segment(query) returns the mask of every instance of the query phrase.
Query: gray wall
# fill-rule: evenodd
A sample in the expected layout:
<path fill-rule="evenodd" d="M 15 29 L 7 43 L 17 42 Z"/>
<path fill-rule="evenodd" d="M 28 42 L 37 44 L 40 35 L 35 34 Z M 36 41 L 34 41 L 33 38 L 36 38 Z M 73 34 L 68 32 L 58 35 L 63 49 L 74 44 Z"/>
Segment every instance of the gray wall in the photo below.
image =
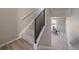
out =
<path fill-rule="evenodd" d="M 72 16 L 71 17 L 67 17 L 66 22 L 67 28 L 66 29 L 67 33 L 68 43 L 70 47 L 68 48 L 72 49 L 71 48 L 70 42 L 72 42 L 72 40 L 77 40 L 75 39 L 79 40 L 79 8 L 75 9 L 76 8 L 72 9 Z"/>
<path fill-rule="evenodd" d="M 70 37 L 69 36 L 70 40 L 71 40 L 75 39 L 78 35 L 79 37 L 79 9 L 72 9 L 72 15 L 69 19 L 68 17 L 66 22 L 67 28 L 67 32 Z"/>
<path fill-rule="evenodd" d="M 13 38 L 17 37 L 17 15 L 16 17 L 17 13 L 16 15 L 16 9 L 4 8 L 0 8 L 0 44 L 1 44 L 10 40 L 15 39 Z"/>

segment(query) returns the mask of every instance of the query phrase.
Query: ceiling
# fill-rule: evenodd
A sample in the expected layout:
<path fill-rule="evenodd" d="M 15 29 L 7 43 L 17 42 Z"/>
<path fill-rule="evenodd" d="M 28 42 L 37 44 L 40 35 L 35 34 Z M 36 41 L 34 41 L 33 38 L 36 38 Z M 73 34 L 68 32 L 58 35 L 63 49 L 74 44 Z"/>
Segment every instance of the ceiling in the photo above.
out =
<path fill-rule="evenodd" d="M 70 8 L 47 8 L 49 11 L 51 17 L 70 17 L 71 15 L 71 13 L 72 9 Z"/>

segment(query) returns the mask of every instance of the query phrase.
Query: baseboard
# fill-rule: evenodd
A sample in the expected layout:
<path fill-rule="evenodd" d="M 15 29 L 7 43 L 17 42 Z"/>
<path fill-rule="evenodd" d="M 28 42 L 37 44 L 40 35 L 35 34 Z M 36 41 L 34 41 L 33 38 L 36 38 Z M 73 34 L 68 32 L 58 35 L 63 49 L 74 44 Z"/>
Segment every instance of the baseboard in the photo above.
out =
<path fill-rule="evenodd" d="M 14 39 L 4 43 L 0 45 L 0 48 L 4 46 L 13 42 L 16 40 L 20 39 L 21 37 L 22 36 L 18 36 L 18 37 Z"/>

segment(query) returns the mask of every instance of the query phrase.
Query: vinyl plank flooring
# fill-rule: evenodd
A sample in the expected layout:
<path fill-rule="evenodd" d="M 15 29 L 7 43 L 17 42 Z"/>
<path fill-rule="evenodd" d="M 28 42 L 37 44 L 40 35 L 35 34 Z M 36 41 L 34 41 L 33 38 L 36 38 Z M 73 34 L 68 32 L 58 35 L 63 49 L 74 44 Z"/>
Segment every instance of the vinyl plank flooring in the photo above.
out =
<path fill-rule="evenodd" d="M 26 41 L 25 40 L 21 38 L 22 39 L 19 39 L 11 43 L 0 48 L 0 50 L 32 50 L 33 49 L 31 44 Z"/>

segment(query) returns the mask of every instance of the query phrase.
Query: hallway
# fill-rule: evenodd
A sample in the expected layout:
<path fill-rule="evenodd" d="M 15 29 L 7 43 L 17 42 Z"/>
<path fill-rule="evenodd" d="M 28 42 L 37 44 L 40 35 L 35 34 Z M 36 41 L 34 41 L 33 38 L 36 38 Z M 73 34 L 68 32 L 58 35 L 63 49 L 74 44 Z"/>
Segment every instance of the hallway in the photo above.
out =
<path fill-rule="evenodd" d="M 62 33 L 61 32 L 57 35 L 52 32 L 51 31 L 51 30 L 46 28 L 42 37 L 39 44 L 39 49 L 42 50 L 68 50 L 68 46 L 67 42 L 66 35 Z"/>

